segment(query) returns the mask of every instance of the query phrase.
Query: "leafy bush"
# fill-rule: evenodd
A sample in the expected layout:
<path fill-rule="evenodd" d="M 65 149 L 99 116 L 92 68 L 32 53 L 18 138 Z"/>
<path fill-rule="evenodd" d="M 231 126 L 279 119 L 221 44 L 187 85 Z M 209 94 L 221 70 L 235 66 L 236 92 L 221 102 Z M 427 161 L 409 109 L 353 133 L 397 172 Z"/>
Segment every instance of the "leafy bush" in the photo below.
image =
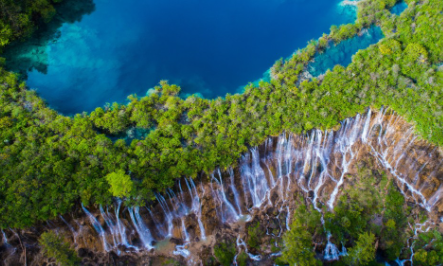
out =
<path fill-rule="evenodd" d="M 77 255 L 75 251 L 71 249 L 69 243 L 64 242 L 61 236 L 58 235 L 52 231 L 44 232 L 40 237 L 39 242 L 42 247 L 43 254 L 49 258 L 55 259 L 58 264 L 65 266 L 72 266 L 80 264 L 80 259 Z"/>
<path fill-rule="evenodd" d="M 236 250 L 235 245 L 234 243 L 228 243 L 222 242 L 214 248 L 214 252 L 215 256 L 222 266 L 230 266 L 232 263 L 236 254 Z"/>

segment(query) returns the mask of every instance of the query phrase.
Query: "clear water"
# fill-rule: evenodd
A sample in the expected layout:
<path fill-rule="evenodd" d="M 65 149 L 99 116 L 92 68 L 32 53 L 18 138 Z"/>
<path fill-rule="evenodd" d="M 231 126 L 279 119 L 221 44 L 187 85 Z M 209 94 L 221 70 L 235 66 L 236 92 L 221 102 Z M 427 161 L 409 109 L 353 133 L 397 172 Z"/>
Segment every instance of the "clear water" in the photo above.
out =
<path fill-rule="evenodd" d="M 17 45 L 14 57 L 8 59 L 8 65 L 17 60 L 28 63 L 28 86 L 36 89 L 51 107 L 65 114 L 70 114 L 93 110 L 111 101 L 124 102 L 129 94 L 145 95 L 147 91 L 163 79 L 182 86 L 183 96 L 198 93 L 204 97 L 211 98 L 237 92 L 247 83 L 261 78 L 263 74 L 278 58 L 290 55 L 297 49 L 304 47 L 309 40 L 320 37 L 322 33 L 328 32 L 331 25 L 353 22 L 355 18 L 355 7 L 341 5 L 339 0 L 192 0 L 185 1 L 181 0 L 95 0 L 95 11 L 76 22 L 63 24 L 55 40 L 42 43 L 37 39 L 31 40 L 22 51 Z"/>
<path fill-rule="evenodd" d="M 401 14 L 405 9 L 407 9 L 408 6 L 406 2 L 402 1 L 398 3 L 389 11 L 393 14 L 397 15 L 397 16 Z"/>
<path fill-rule="evenodd" d="M 336 45 L 333 44 L 325 50 L 322 54 L 318 54 L 314 57 L 314 61 L 308 65 L 308 70 L 311 75 L 315 77 L 325 73 L 328 69 L 332 69 L 335 65 L 339 65 L 346 66 L 352 62 L 352 56 L 356 53 L 361 49 L 365 49 L 371 45 L 376 43 L 383 38 L 383 33 L 379 27 L 373 26 L 367 30 L 360 36 L 356 36 L 348 40 L 343 41 Z"/>

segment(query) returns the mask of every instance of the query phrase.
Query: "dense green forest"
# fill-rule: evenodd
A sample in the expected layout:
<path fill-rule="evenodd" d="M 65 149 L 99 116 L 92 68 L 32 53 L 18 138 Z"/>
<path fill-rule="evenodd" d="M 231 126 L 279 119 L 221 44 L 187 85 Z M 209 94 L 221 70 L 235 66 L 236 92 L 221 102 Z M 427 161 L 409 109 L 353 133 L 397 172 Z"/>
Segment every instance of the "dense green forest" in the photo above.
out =
<path fill-rule="evenodd" d="M 240 155 L 250 147 L 260 144 L 270 135 L 276 135 L 285 130 L 297 133 L 305 132 L 315 127 L 323 129 L 336 127 L 342 119 L 353 116 L 369 107 L 389 106 L 415 125 L 417 132 L 425 139 L 439 145 L 443 144 L 443 99 L 441 91 L 443 84 L 443 70 L 437 66 L 443 61 L 443 13 L 443 2 L 438 0 L 418 1 L 407 0 L 409 8 L 398 17 L 388 12 L 397 0 L 373 0 L 360 3 L 355 24 L 331 27 L 330 33 L 308 43 L 307 47 L 286 60 L 278 60 L 272 70 L 273 81 L 247 86 L 242 95 L 228 95 L 224 98 L 204 99 L 194 96 L 183 99 L 179 97 L 180 87 L 162 81 L 148 97 L 129 96 L 129 104 L 114 104 L 72 117 L 66 117 L 47 107 L 44 101 L 33 91 L 28 89 L 18 74 L 1 69 L 0 82 L 0 213 L 0 228 L 23 228 L 70 211 L 80 200 L 84 205 L 110 203 L 113 196 L 126 197 L 129 204 L 142 204 L 153 197 L 153 191 L 161 191 L 173 185 L 175 179 L 185 176 L 195 177 L 204 172 L 235 165 Z M 380 26 L 386 36 L 381 42 L 357 53 L 348 67 L 337 66 L 322 77 L 309 80 L 300 80 L 300 75 L 314 55 L 323 51 L 328 46 L 351 37 L 374 24 Z M 1 0 L 2 47 L 12 41 L 28 37 L 38 26 L 51 18 L 57 9 L 57 1 L 7 1 Z M 113 142 L 110 137 L 134 128 L 152 129 L 145 139 L 135 140 L 129 145 L 122 139 Z M 123 189 L 114 189 L 123 184 Z"/>

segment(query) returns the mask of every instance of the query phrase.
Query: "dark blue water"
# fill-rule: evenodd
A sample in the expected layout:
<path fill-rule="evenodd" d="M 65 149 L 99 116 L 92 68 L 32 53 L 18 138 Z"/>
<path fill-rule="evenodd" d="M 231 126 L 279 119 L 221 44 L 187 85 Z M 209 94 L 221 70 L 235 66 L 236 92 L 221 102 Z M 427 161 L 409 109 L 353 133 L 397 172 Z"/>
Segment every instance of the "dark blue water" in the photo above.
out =
<path fill-rule="evenodd" d="M 361 49 L 364 49 L 377 42 L 384 37 L 382 32 L 379 27 L 374 26 L 364 31 L 365 32 L 360 36 L 356 36 L 350 39 L 343 41 L 336 45 L 333 44 L 325 50 L 322 54 L 318 54 L 314 57 L 314 61 L 308 65 L 308 70 L 311 75 L 315 77 L 325 73 L 328 69 L 332 69 L 335 65 L 339 65 L 346 66 L 352 62 L 352 56 L 356 53 Z"/>
<path fill-rule="evenodd" d="M 407 9 L 408 6 L 406 2 L 403 1 L 398 3 L 389 11 L 393 14 L 397 15 L 397 16 L 401 14 L 405 9 Z"/>
<path fill-rule="evenodd" d="M 35 70 L 29 72 L 28 85 L 37 90 L 50 106 L 66 114 L 90 111 L 109 102 L 124 102 L 129 94 L 145 95 L 147 91 L 163 79 L 182 86 L 183 96 L 198 93 L 205 97 L 210 98 L 238 92 L 240 88 L 250 82 L 261 78 L 264 72 L 280 57 L 287 57 L 297 49 L 304 47 L 309 40 L 320 37 L 324 32 L 328 32 L 331 25 L 352 22 L 355 18 L 355 7 L 340 5 L 340 0 L 186 0 L 95 0 L 96 10 L 90 15 L 84 16 L 80 23 L 64 24 L 60 30 L 61 34 L 57 41 L 35 51 L 20 55 L 30 60 L 43 60 L 47 67 L 46 73 L 41 73 Z"/>

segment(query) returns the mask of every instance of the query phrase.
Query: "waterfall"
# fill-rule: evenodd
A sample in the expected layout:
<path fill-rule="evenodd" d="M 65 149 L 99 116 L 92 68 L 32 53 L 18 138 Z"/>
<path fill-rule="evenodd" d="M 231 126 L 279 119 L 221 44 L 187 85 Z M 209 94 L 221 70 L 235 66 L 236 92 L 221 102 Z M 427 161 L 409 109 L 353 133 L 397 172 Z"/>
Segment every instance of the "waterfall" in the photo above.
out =
<path fill-rule="evenodd" d="M 2 230 L 1 229 L 3 241 L 3 245 L 8 245 L 8 240 L 6 235 L 4 231 Z"/>
<path fill-rule="evenodd" d="M 190 255 L 190 252 L 186 249 L 185 248 L 183 245 L 177 245 L 176 248 L 177 249 L 173 251 L 173 254 L 176 255 L 182 256 L 186 258 L 187 257 Z"/>
<path fill-rule="evenodd" d="M 254 207 L 259 208 L 263 203 L 269 190 L 268 182 L 264 172 L 260 165 L 260 162 L 258 150 L 256 147 L 251 149 L 248 153 L 242 157 L 240 168 L 242 184 L 244 191 L 245 195 L 250 195 Z"/>
<path fill-rule="evenodd" d="M 249 253 L 248 249 L 246 244 L 240 236 L 238 236 L 236 242 L 237 247 L 239 251 L 239 253 L 234 257 L 234 261 L 237 266 L 237 264 L 236 259 L 238 255 L 241 252 L 241 248 L 239 247 L 243 247 L 245 249 L 245 253 L 248 255 L 251 260 L 258 261 L 262 260 L 262 256 L 260 255 L 256 255 Z"/>
<path fill-rule="evenodd" d="M 367 113 L 367 115 L 363 129 L 362 138 L 363 143 L 367 143 L 367 138 L 369 129 L 369 125 L 371 120 L 371 115 L 372 113 L 370 108 Z"/>
<path fill-rule="evenodd" d="M 418 236 L 419 232 L 422 233 L 428 232 L 428 231 L 432 228 L 428 225 L 426 229 L 424 229 L 422 228 L 428 224 L 428 221 L 423 222 L 425 223 L 419 223 L 415 224 L 415 228 L 412 227 L 410 223 L 409 226 L 412 232 L 413 230 L 414 235 L 408 239 L 408 242 L 411 241 L 410 248 L 410 250 L 411 254 L 409 259 L 401 260 L 398 258 L 394 261 L 400 266 L 404 266 L 406 262 L 410 262 L 411 265 L 413 265 L 413 258 L 415 254 L 413 249 L 415 244 L 415 240 L 420 236 Z"/>
<path fill-rule="evenodd" d="M 114 227 L 115 227 L 111 219 L 104 211 L 102 205 L 99 206 L 100 213 L 108 228 L 112 237 L 113 243 L 113 248 L 118 246 L 118 242 L 116 240 L 116 234 L 114 231 Z"/>
<path fill-rule="evenodd" d="M 214 190 L 212 184 L 211 186 L 213 195 L 216 197 L 221 204 L 220 208 L 222 220 L 224 222 L 228 220 L 224 217 L 232 218 L 235 221 L 239 219 L 239 216 L 234 208 L 227 198 L 226 195 L 223 182 L 222 175 L 219 169 L 216 171 L 218 174 L 219 178 L 218 180 L 215 176 L 213 172 L 212 175 L 212 180 L 216 182 L 218 186 L 218 190 Z M 225 206 L 225 208 L 222 207 Z"/>
<path fill-rule="evenodd" d="M 242 210 L 240 206 L 239 194 L 238 193 L 236 187 L 235 189 L 234 174 L 234 170 L 230 167 L 228 170 L 230 178 L 230 187 L 233 194 L 235 203 L 238 211 L 238 215 L 242 216 Z"/>
<path fill-rule="evenodd" d="M 71 224 L 70 224 L 64 219 L 62 215 L 58 216 L 60 217 L 62 221 L 66 224 L 71 232 L 72 232 L 73 236 L 74 243 L 77 243 L 76 239 L 78 234 L 77 233 Z"/>
<path fill-rule="evenodd" d="M 188 235 L 187 230 L 185 224 L 184 217 L 181 217 L 181 224 L 182 230 L 182 234 L 186 243 L 188 243 L 190 241 L 189 234 Z"/>
<path fill-rule="evenodd" d="M 290 191 L 290 180 L 291 158 L 291 149 L 288 149 L 288 144 L 291 142 L 286 138 L 286 134 L 285 132 L 278 138 L 276 151 L 275 153 L 277 158 L 278 170 L 277 177 L 280 195 L 280 199 L 282 200 L 282 204 L 280 207 L 280 212 L 282 211 L 283 205 L 286 202 L 287 194 Z M 287 181 L 288 179 L 286 189 L 284 186 L 284 178 L 286 175 L 288 176 Z M 286 190 L 287 193 L 285 193 L 285 189 Z"/>
<path fill-rule="evenodd" d="M 122 246 L 126 248 L 133 248 L 137 249 L 137 248 L 129 244 L 126 233 L 126 227 L 122 222 L 119 217 L 121 205 L 121 200 L 117 200 L 117 208 L 115 208 L 115 220 L 112 216 L 108 211 L 108 208 L 105 212 L 102 206 L 99 206 L 100 214 L 103 219 L 112 238 L 113 245 L 111 245 L 111 249 L 119 248 L 117 247 Z"/>
<path fill-rule="evenodd" d="M 158 201 L 164 213 L 168 230 L 167 237 L 168 237 L 172 236 L 173 224 L 173 216 L 168 206 L 166 201 L 162 195 L 158 194 L 156 194 L 157 201 Z"/>
<path fill-rule="evenodd" d="M 341 187 L 344 181 L 344 175 L 348 172 L 348 168 L 350 164 L 354 158 L 355 154 L 353 150 L 353 146 L 356 141 L 358 130 L 357 132 L 358 127 L 356 126 L 360 121 L 360 114 L 357 114 L 355 119 L 350 118 L 345 120 L 345 124 L 344 129 L 341 133 L 342 133 L 342 137 L 338 139 L 338 146 L 335 147 L 338 148 L 338 152 L 342 154 L 341 166 L 342 172 L 339 180 L 332 193 L 330 198 L 328 202 L 329 209 L 332 210 L 334 206 L 335 199 L 338 193 L 339 188 Z"/>
<path fill-rule="evenodd" d="M 148 249 L 152 249 L 151 242 L 152 244 L 153 239 L 149 229 L 145 224 L 139 212 L 139 207 L 129 207 L 128 210 L 134 226 L 144 246 L 144 248 Z"/>
<path fill-rule="evenodd" d="M 110 250 L 106 239 L 105 231 L 102 227 L 100 223 L 98 221 L 95 216 L 93 216 L 81 203 L 81 206 L 83 210 L 86 214 L 94 228 L 99 235 L 102 239 L 103 247 L 105 251 L 109 251 Z"/>
<path fill-rule="evenodd" d="M 336 245 L 330 242 L 331 234 L 329 233 L 327 237 L 327 244 L 324 251 L 324 260 L 327 261 L 331 261 L 338 260 L 339 258 L 340 253 Z"/>
<path fill-rule="evenodd" d="M 289 226 L 290 222 L 290 212 L 289 205 L 287 205 L 287 209 L 286 224 L 286 230 L 289 231 L 290 229 L 290 224 Z"/>
<path fill-rule="evenodd" d="M 129 243 L 126 232 L 126 228 L 122 221 L 120 219 L 120 210 L 122 202 L 123 201 L 119 200 L 117 202 L 117 207 L 115 210 L 116 224 L 115 229 L 118 234 L 119 239 L 117 238 L 119 240 L 119 244 L 125 246 L 123 247 L 128 247 L 137 248 L 129 244 Z"/>
<path fill-rule="evenodd" d="M 168 231 L 167 226 L 167 224 L 165 229 L 165 224 L 161 224 L 156 218 L 152 212 L 150 208 L 146 207 L 146 208 L 150 215 L 151 219 L 153 222 L 156 229 L 158 233 L 161 237 L 167 237 Z"/>
<path fill-rule="evenodd" d="M 189 181 L 185 178 L 186 183 L 188 187 L 188 189 L 191 195 L 193 200 L 192 203 L 192 209 L 197 216 L 197 220 L 200 230 L 201 239 L 205 241 L 206 237 L 205 229 L 201 220 L 202 213 L 201 206 L 201 201 L 193 179 L 190 178 Z M 190 187 L 189 183 L 190 184 L 192 185 Z"/>
<path fill-rule="evenodd" d="M 356 172 L 356 162 L 369 156 L 375 159 L 376 164 L 390 174 L 404 196 L 411 199 L 428 212 L 435 211 L 442 200 L 443 184 L 440 180 L 442 163 L 439 150 L 431 145 L 426 145 L 414 135 L 413 127 L 406 124 L 400 117 L 383 108 L 380 112 L 368 112 L 342 121 L 340 129 L 335 131 L 314 129 L 303 135 L 297 135 L 285 133 L 266 139 L 262 147 L 253 147 L 240 157 L 238 168 L 228 168 L 225 172 L 218 168 L 207 175 L 209 179 L 206 184 L 203 177 L 198 183 L 191 178 L 180 179 L 176 184 L 175 189 L 167 189 L 165 193 L 155 193 L 156 204 L 151 203 L 143 210 L 147 217 L 142 217 L 139 206 L 128 208 L 128 221 L 120 219 L 122 200 L 117 200 L 113 213 L 102 207 L 93 215 L 82 205 L 84 211 L 90 223 L 98 234 L 105 250 L 130 249 L 140 250 L 153 248 L 152 243 L 172 237 L 183 238 L 177 242 L 164 240 L 165 245 L 175 245 L 167 248 L 168 252 L 183 257 L 189 262 L 199 255 L 191 252 L 202 245 L 213 245 L 216 233 L 223 236 L 224 232 L 236 236 L 237 253 L 234 263 L 241 252 L 245 252 L 251 260 L 258 261 L 280 255 L 282 253 L 268 251 L 257 255 L 250 253 L 244 239 L 249 221 L 259 218 L 267 235 L 279 238 L 285 231 L 290 230 L 291 218 L 294 214 L 294 193 L 299 193 L 312 202 L 314 209 L 323 214 L 324 208 L 333 209 L 343 188 Z M 327 237 L 323 257 L 324 261 L 332 261 L 348 254 L 342 242 L 341 252 L 327 228 L 323 228 Z M 411 250 L 412 256 L 404 261 L 397 260 L 402 265 L 411 261 L 414 255 L 413 248 L 418 232 L 427 230 L 423 224 L 414 229 L 415 235 L 408 240 L 408 246 Z M 79 221 L 71 220 L 69 224 L 61 215 L 60 217 L 75 237 L 73 242 L 77 242 L 82 227 L 72 227 Z M 140 241 L 134 244 L 129 237 L 130 232 L 137 233 Z M 97 219 L 99 214 L 103 220 L 103 227 Z M 4 243 L 7 243 L 6 236 L 2 230 Z M 197 244 L 201 240 L 208 240 L 201 244 Z"/>
<path fill-rule="evenodd" d="M 176 195 L 172 189 L 168 189 L 167 192 L 169 199 L 172 204 L 173 208 L 172 207 L 174 217 L 180 217 L 189 213 L 189 209 L 182 198 L 176 196 Z"/>

